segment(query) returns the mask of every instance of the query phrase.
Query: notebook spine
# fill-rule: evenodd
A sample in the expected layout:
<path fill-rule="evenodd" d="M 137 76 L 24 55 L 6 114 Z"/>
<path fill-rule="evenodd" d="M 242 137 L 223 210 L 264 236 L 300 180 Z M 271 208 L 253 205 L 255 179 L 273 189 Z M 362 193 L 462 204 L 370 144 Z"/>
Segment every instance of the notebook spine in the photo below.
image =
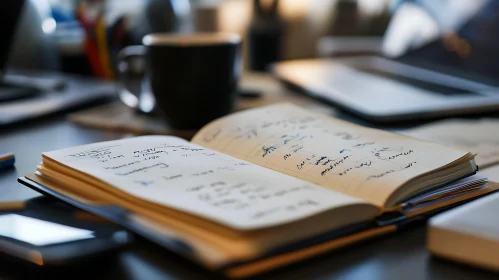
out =
<path fill-rule="evenodd" d="M 398 224 L 406 220 L 407 220 L 407 216 L 400 212 L 386 212 L 379 216 L 375 219 L 375 222 L 378 227 L 386 226 L 387 225 Z"/>

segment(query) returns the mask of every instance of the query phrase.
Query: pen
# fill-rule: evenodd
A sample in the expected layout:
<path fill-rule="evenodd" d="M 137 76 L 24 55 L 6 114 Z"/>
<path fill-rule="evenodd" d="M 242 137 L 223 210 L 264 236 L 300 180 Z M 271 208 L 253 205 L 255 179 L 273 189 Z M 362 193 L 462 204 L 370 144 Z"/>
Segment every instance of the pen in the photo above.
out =
<path fill-rule="evenodd" d="M 10 153 L 8 153 L 6 154 L 0 155 L 0 169 L 8 168 L 13 166 L 15 162 L 15 159 L 14 154 Z"/>

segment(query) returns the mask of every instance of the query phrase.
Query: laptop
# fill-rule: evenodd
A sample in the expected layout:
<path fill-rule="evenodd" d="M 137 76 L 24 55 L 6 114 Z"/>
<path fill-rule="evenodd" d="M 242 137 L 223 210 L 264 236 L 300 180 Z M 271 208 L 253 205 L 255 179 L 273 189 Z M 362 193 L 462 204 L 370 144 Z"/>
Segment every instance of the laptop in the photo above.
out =
<path fill-rule="evenodd" d="M 499 111 L 499 1 L 489 0 L 450 0 L 446 1 L 426 0 L 403 2 L 394 14 L 383 39 L 382 56 L 354 56 L 334 59 L 328 58 L 286 61 L 273 64 L 271 71 L 283 82 L 312 96 L 330 103 L 371 121 L 380 122 L 390 122 L 452 116 L 493 111 Z"/>
<path fill-rule="evenodd" d="M 2 22 L 0 26 L 0 77 L 2 77 L 2 73 L 4 73 L 10 47 L 12 40 L 13 40 L 15 28 L 19 20 L 19 16 L 22 10 L 24 1 L 9 1 L 8 3 L 0 4 L 2 8 L 1 14 Z M 20 85 L 18 86 L 7 83 L 0 78 L 0 103 L 34 96 L 40 93 L 40 91 L 32 87 Z"/>
<path fill-rule="evenodd" d="M 18 28 L 22 20 L 35 20 L 27 18 L 28 14 L 26 9 L 34 9 L 32 1 L 18 0 L 14 1 L 0 1 L 0 17 L 2 21 L 0 28 L 0 127 L 37 118 L 58 112 L 71 110 L 86 105 L 104 101 L 116 95 L 114 84 L 94 79 L 41 71 L 18 71 L 12 70 L 6 71 L 6 66 L 13 43 L 16 37 L 22 38 L 23 34 L 17 34 Z M 43 32 L 40 25 L 40 32 Z"/>

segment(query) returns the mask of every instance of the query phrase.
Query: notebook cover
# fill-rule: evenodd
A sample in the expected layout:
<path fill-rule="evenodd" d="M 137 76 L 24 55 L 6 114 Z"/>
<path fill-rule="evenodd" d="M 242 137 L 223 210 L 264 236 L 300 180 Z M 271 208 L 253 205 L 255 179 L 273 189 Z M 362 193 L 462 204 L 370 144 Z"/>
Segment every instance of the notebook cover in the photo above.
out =
<path fill-rule="evenodd" d="M 421 222 L 438 213 L 490 193 L 490 192 L 472 198 L 445 205 L 410 218 L 400 213 L 386 213 L 374 221 L 353 225 L 323 234 L 271 250 L 264 255 L 252 260 L 227 264 L 221 267 L 209 268 L 232 278 L 239 278 L 254 275 L 319 255 L 327 253 L 340 248 L 380 236 L 385 235 Z M 70 198 L 26 177 L 21 177 L 17 180 L 22 184 L 42 194 L 56 198 L 75 207 L 104 218 L 122 226 L 127 229 L 183 257 L 202 265 L 202 261 L 197 258 L 195 249 L 187 242 L 178 238 L 172 238 L 162 235 L 143 227 L 129 219 L 130 212 L 120 207 L 111 205 L 91 205 Z"/>
<path fill-rule="evenodd" d="M 21 177 L 17 180 L 22 184 L 32 189 L 45 195 L 59 199 L 75 207 L 111 221 L 163 247 L 195 262 L 200 263 L 202 262 L 196 258 L 195 249 L 188 242 L 174 238 L 168 238 L 147 229 L 135 223 L 127 217 L 132 213 L 120 207 L 109 205 L 91 205 L 70 198 L 26 177 Z M 327 247 L 329 252 L 332 249 L 354 243 L 352 240 L 358 241 L 390 232 L 394 231 L 396 227 L 390 226 L 386 226 L 382 229 L 373 221 L 353 225 L 340 229 L 329 232 L 288 245 L 276 248 L 253 260 L 248 261 L 231 263 L 214 269 L 222 272 L 242 265 L 246 266 L 255 261 L 261 262 L 266 259 L 273 258 L 277 256 L 296 252 L 313 247 L 318 249 L 314 249 L 321 252 Z M 340 240 L 344 237 L 350 237 L 348 239 L 332 244 L 330 240 Z M 350 236 L 367 231 L 369 232 L 351 238 Z M 310 254 L 309 249 L 307 255 Z"/>

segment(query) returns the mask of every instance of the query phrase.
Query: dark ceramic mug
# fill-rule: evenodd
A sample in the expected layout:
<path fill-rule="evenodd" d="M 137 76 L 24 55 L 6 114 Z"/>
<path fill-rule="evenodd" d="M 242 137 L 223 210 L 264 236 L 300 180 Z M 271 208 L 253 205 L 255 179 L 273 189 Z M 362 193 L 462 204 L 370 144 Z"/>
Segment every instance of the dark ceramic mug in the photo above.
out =
<path fill-rule="evenodd" d="M 237 96 L 236 92 L 241 70 L 241 40 L 239 35 L 230 33 L 210 33 L 176 34 L 159 33 L 147 35 L 143 38 L 143 46 L 131 46 L 122 50 L 118 56 L 118 68 L 122 85 L 120 96 L 123 102 L 144 112 L 151 112 L 153 109 L 165 117 L 166 121 L 175 129 L 198 129 L 207 123 L 232 111 Z M 145 68 L 145 72 L 140 70 Z"/>

